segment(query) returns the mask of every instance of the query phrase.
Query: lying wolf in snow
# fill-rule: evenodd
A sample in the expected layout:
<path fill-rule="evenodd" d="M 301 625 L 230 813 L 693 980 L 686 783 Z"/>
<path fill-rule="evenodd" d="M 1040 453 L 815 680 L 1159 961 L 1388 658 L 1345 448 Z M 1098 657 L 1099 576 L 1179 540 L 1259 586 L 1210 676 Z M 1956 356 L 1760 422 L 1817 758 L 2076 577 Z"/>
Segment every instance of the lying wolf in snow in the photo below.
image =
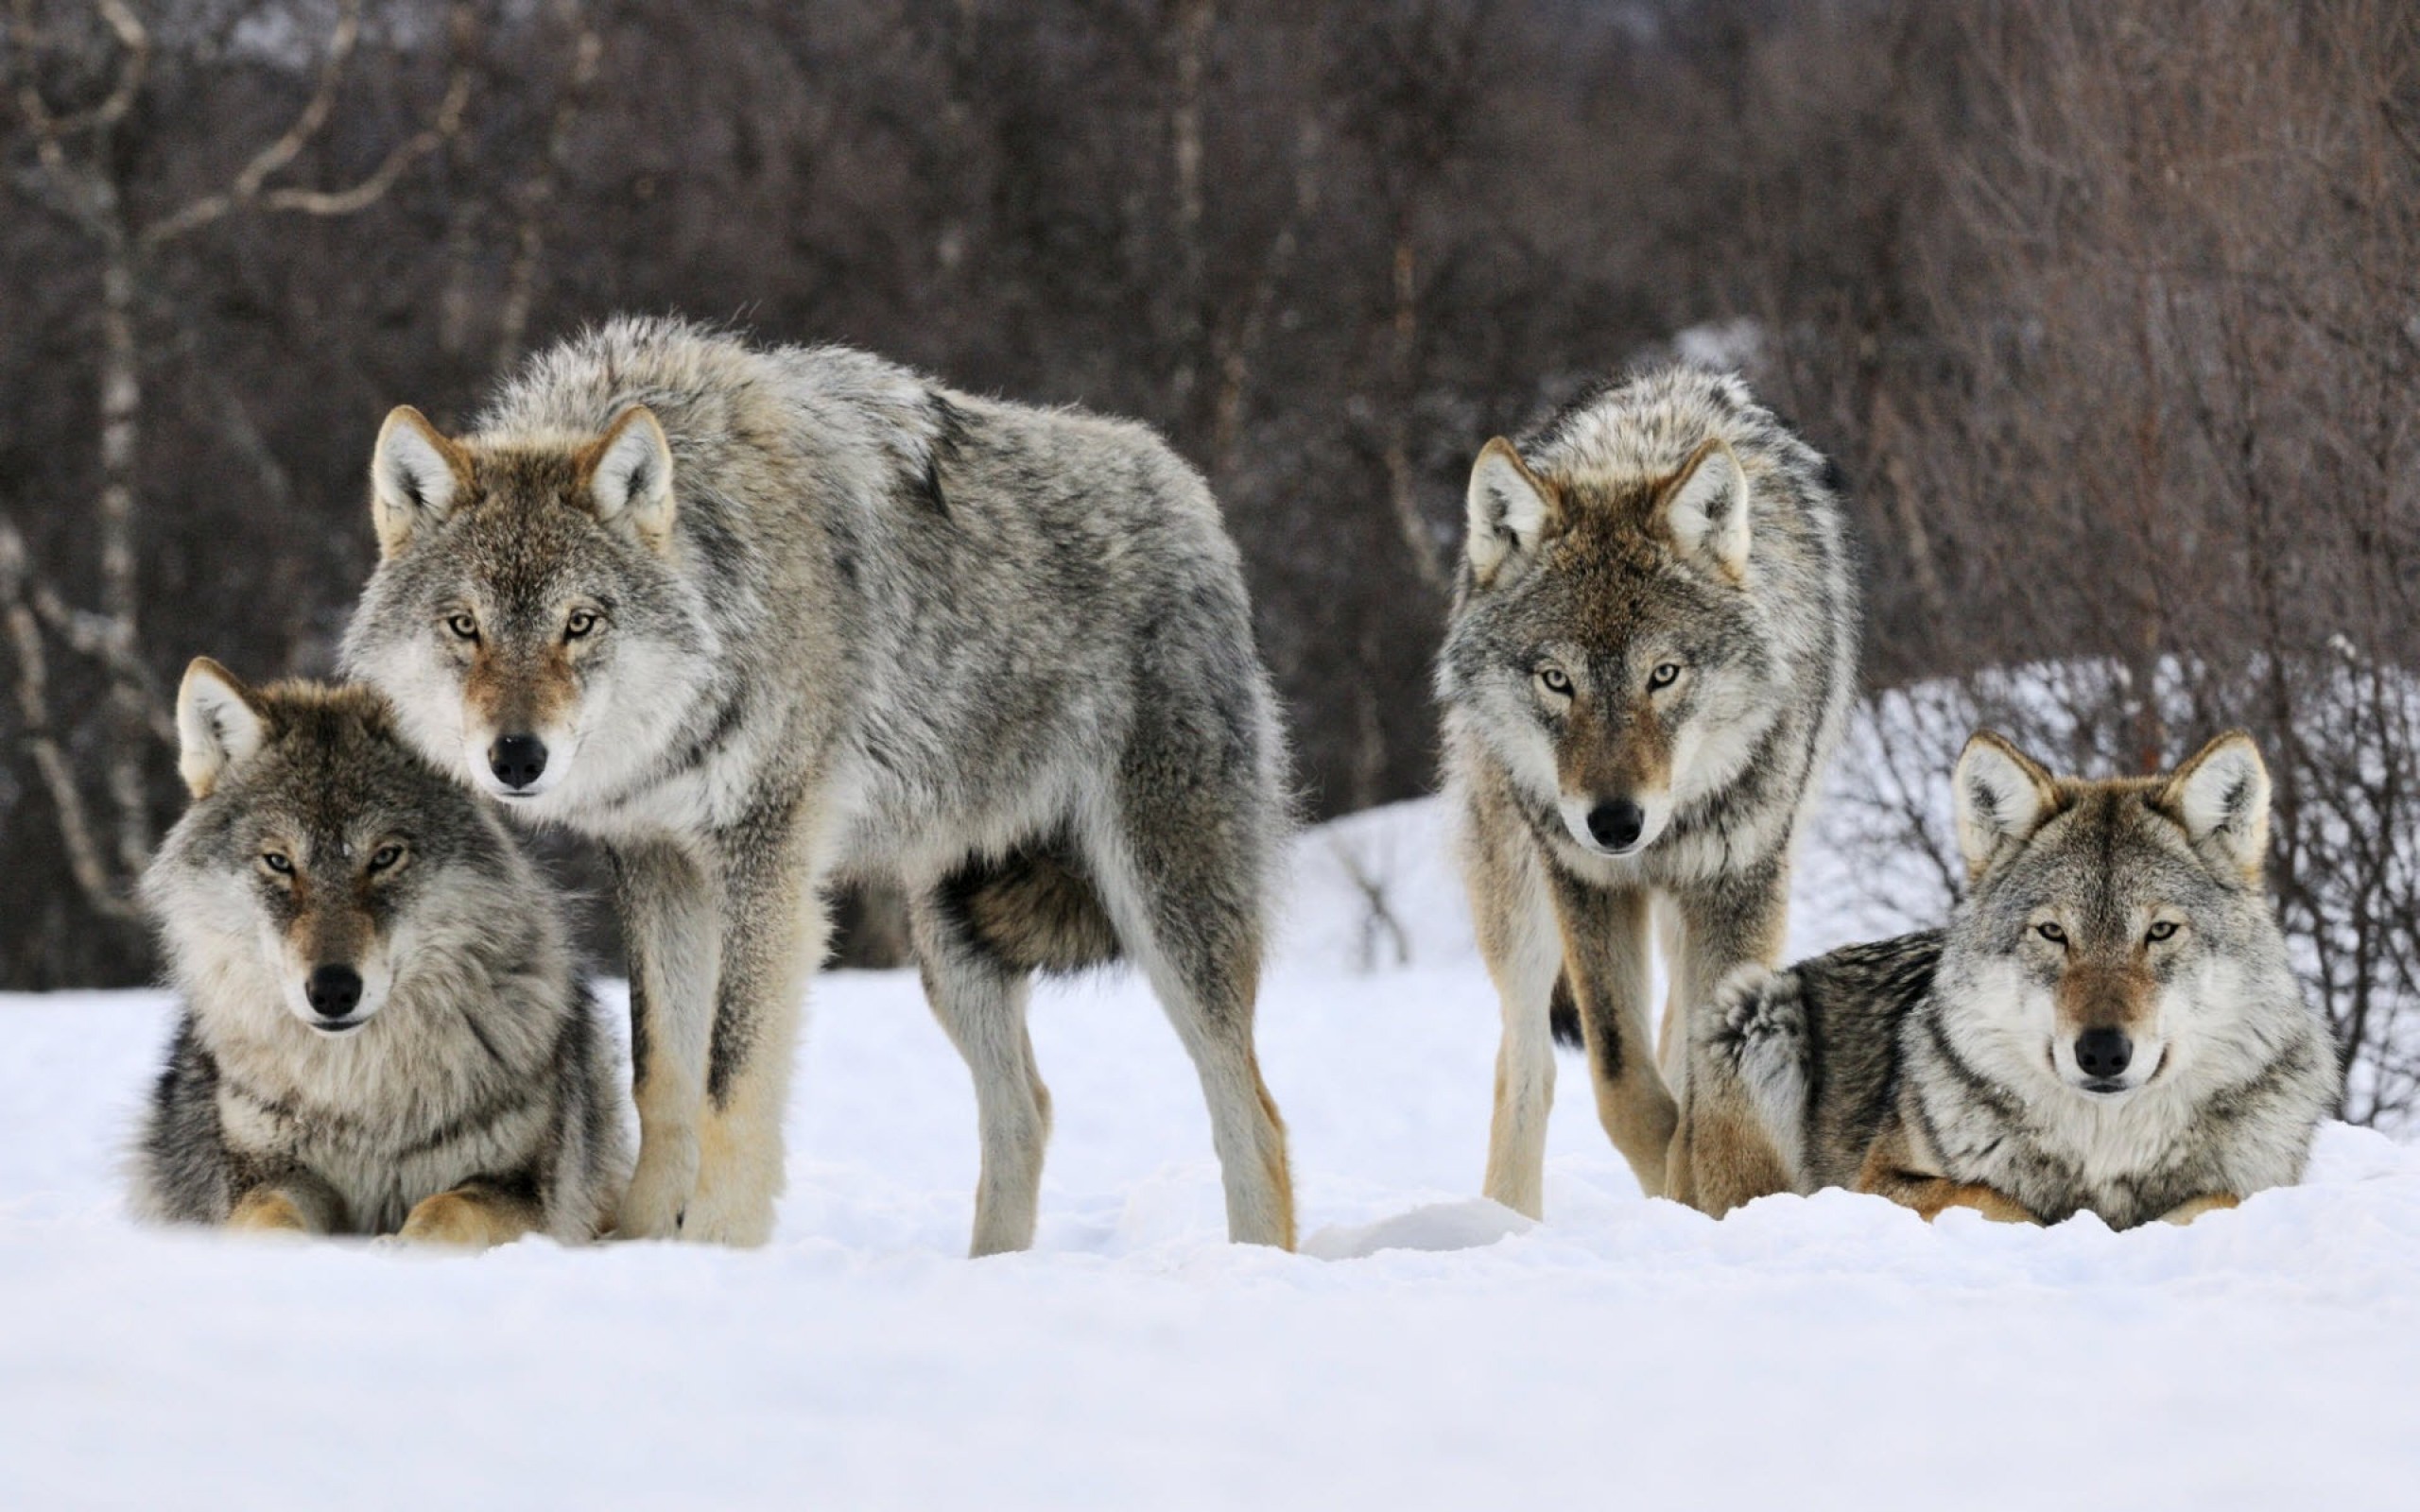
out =
<path fill-rule="evenodd" d="M 206 658 L 192 664 L 180 694 L 181 768 L 195 800 L 163 845 L 143 884 L 184 1007 L 134 1154 L 134 1206 L 152 1219 L 491 1246 L 537 1230 L 568 1242 L 590 1239 L 607 1225 L 629 1168 L 616 1051 L 577 977 L 556 901 L 494 815 L 403 744 L 385 702 L 368 689 L 289 682 L 251 690 Z"/>
<path fill-rule="evenodd" d="M 2240 732 L 2221 736 L 2168 776 L 2100 781 L 2056 777 L 1988 732 L 1970 741 L 1955 774 L 1959 833 L 1973 887 L 1946 929 L 1835 952 L 1777 973 L 1749 971 L 1726 988 L 1703 1060 L 1756 1108 L 1796 1191 L 1837 1185 L 1886 1194 L 1929 1217 L 1951 1206 L 1972 1206 L 1997 1219 L 2056 1222 L 2087 1210 L 2119 1229 L 2158 1218 L 2181 1222 L 2301 1177 L 2318 1123 L 2335 1108 L 2341 1089 L 2338 1057 L 2325 1025 L 2304 1001 L 2264 886 L 2270 782 L 2255 745 Z"/>

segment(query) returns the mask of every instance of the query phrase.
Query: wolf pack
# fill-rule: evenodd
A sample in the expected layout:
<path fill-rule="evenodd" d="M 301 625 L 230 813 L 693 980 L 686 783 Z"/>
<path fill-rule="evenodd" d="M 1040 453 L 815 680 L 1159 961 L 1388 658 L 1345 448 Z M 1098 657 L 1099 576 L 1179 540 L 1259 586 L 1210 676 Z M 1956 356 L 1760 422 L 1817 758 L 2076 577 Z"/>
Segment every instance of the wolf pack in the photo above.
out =
<path fill-rule="evenodd" d="M 192 798 L 143 883 L 182 1010 L 135 1143 L 133 1206 L 151 1220 L 473 1246 L 616 1236 L 761 1245 L 774 1230 L 794 1041 L 837 885 L 896 888 L 929 1005 L 972 1073 L 981 1148 L 972 1253 L 1031 1245 L 1052 1108 L 1025 1022 L 1032 979 L 1125 961 L 1144 974 L 1200 1075 L 1233 1240 L 1290 1248 L 1297 1233 L 1285 1125 L 1255 1058 L 1254 1008 L 1292 826 L 1285 740 L 1236 550 L 1203 478 L 1141 424 L 969 395 L 858 351 L 768 345 L 672 318 L 619 318 L 531 358 L 463 435 L 397 407 L 373 444 L 368 494 L 380 556 L 341 644 L 342 682 L 249 683 L 207 657 L 191 663 L 176 700 L 181 772 Z M 1559 1040 L 1580 1046 L 1603 1129 L 1646 1192 L 1718 1215 L 1763 1195 L 1837 1187 L 2015 1223 L 2183 1221 L 2297 1179 L 2342 1088 L 2335 1042 L 2303 996 L 2265 883 L 2271 780 L 2252 740 L 2224 732 L 2159 776 L 2072 777 L 1979 731 L 1946 774 L 1968 886 L 1940 928 L 1782 965 L 1793 858 L 1857 693 L 1860 577 L 1837 470 L 1734 377 L 1676 366 L 1593 387 L 1523 437 L 1480 447 L 1467 487 L 1467 533 L 1436 676 L 1445 785 L 1480 951 L 1502 1013 L 1484 1194 L 1538 1218 Z M 628 1066 L 581 974 L 565 904 L 518 834 L 567 831 L 601 851 L 629 962 Z"/>

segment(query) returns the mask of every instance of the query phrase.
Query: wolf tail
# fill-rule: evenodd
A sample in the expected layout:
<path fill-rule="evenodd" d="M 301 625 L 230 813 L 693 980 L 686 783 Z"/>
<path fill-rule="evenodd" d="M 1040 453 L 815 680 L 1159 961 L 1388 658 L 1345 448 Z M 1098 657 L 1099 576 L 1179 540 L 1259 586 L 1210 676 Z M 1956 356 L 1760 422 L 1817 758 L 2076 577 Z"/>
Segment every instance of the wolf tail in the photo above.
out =
<path fill-rule="evenodd" d="M 1057 848 L 1038 847 L 969 868 L 946 884 L 944 894 L 977 942 L 1018 970 L 1057 973 L 1076 971 L 1115 960 L 1121 953 L 1118 937 L 1096 889 L 1074 858 Z"/>

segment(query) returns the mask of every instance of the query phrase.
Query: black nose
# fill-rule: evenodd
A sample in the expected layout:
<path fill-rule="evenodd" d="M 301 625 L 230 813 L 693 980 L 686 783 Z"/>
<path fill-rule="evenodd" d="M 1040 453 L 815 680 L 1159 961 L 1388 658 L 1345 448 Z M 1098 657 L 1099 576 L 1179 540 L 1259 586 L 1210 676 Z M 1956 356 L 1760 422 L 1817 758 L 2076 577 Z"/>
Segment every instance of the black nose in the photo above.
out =
<path fill-rule="evenodd" d="M 350 1014 L 359 1004 L 364 983 L 357 971 L 347 965 L 321 965 L 312 971 L 306 983 L 306 997 L 317 1013 L 330 1019 L 340 1019 Z"/>
<path fill-rule="evenodd" d="M 497 779 L 510 788 L 521 789 L 537 781 L 544 773 L 548 759 L 544 743 L 533 734 L 512 734 L 498 738 L 491 747 L 489 753 L 492 770 Z"/>
<path fill-rule="evenodd" d="M 1626 850 L 1637 840 L 1644 828 L 1644 814 L 1639 805 L 1626 799 L 1599 803 L 1590 811 L 1586 820 L 1590 833 L 1599 845 L 1615 850 Z"/>
<path fill-rule="evenodd" d="M 2097 1078 L 2111 1078 L 2121 1074 L 2131 1062 L 2132 1043 L 2125 1034 L 2114 1028 L 2098 1027 L 2085 1030 L 2077 1040 L 2075 1049 L 2078 1064 L 2086 1075 Z"/>

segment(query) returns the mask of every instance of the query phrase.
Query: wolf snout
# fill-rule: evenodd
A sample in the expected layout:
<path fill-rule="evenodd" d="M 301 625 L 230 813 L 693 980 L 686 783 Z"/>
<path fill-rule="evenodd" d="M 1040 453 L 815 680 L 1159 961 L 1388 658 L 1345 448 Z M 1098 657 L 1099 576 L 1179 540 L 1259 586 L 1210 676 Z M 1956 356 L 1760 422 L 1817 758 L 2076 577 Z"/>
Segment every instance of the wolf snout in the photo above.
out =
<path fill-rule="evenodd" d="M 546 768 L 548 754 L 544 742 L 533 734 L 510 734 L 497 738 L 489 748 L 488 757 L 491 769 L 495 778 L 509 789 L 525 789 L 539 780 Z"/>
<path fill-rule="evenodd" d="M 314 1010 L 328 1021 L 340 1021 L 351 1015 L 360 1003 L 364 988 L 363 978 L 353 966 L 339 964 L 324 964 L 314 969 L 306 980 L 305 996 Z"/>
<path fill-rule="evenodd" d="M 2078 1066 L 2086 1077 L 2096 1082 L 2113 1081 L 2124 1074 L 2133 1058 L 2133 1043 L 2123 1032 L 2111 1026 L 2085 1029 L 2075 1041 L 2074 1049 Z"/>
<path fill-rule="evenodd" d="M 1640 805 L 1627 798 L 1599 802 L 1587 813 L 1586 821 L 1589 833 L 1599 846 L 1614 851 L 1627 850 L 1637 842 L 1645 828 L 1645 814 Z"/>

